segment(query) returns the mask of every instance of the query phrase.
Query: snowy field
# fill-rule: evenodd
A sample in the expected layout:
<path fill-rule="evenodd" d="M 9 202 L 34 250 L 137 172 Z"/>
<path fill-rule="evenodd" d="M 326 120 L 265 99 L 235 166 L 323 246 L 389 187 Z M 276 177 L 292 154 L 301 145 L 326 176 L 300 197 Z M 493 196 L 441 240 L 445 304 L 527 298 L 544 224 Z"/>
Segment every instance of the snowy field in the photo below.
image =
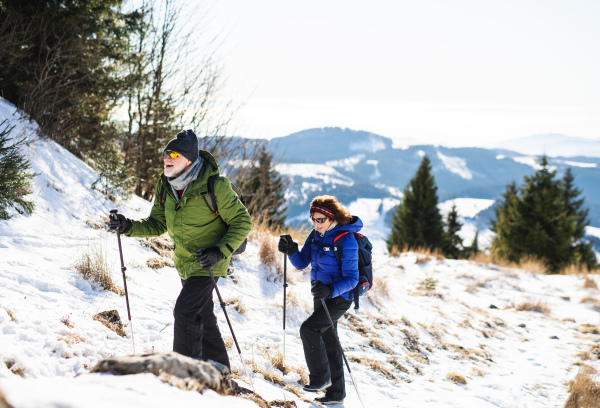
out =
<path fill-rule="evenodd" d="M 595 276 L 547 276 L 464 261 L 440 260 L 413 253 L 389 258 L 384 247 L 381 218 L 371 216 L 376 203 L 358 200 L 350 209 L 366 221 L 365 230 L 375 241 L 375 287 L 363 301 L 359 314 L 352 310 L 340 320 L 339 333 L 357 387 L 366 407 L 533 408 L 563 406 L 568 396 L 568 382 L 574 378 L 581 363 L 600 369 L 597 357 L 600 294 Z M 132 354 L 133 349 L 130 326 L 124 339 L 91 318 L 99 312 L 116 309 L 127 324 L 126 298 L 91 285 L 73 268 L 81 256 L 90 251 L 103 254 L 118 286 L 123 287 L 116 236 L 103 228 L 107 214 L 113 208 L 132 218 L 147 216 L 151 204 L 139 198 L 114 204 L 89 187 L 96 178 L 91 169 L 53 142 L 36 140 L 32 135 L 32 126 L 15 122 L 12 106 L 0 100 L 0 121 L 5 116 L 18 125 L 14 132 L 31 137 L 28 152 L 34 171 L 41 174 L 34 180 L 35 213 L 30 216 L 15 215 L 10 221 L 0 221 L 0 389 L 15 408 L 109 407 L 113 408 L 182 406 L 223 407 L 251 407 L 257 405 L 244 399 L 177 389 L 150 374 L 119 376 L 88 373 L 104 357 Z M 236 279 L 221 280 L 218 285 L 224 298 L 238 304 L 227 308 L 256 392 L 266 400 L 293 400 L 298 407 L 316 407 L 315 394 L 299 392 L 300 397 L 265 378 L 265 373 L 298 390 L 307 375 L 298 331 L 312 304 L 307 273 L 294 271 L 288 263 L 287 331 L 282 332 L 282 283 L 273 270 L 260 262 L 258 254 L 261 241 L 278 238 L 253 233 L 246 253 L 234 262 Z M 167 266 L 156 270 L 147 266 L 148 260 L 161 257 L 137 239 L 123 237 L 136 354 L 171 351 L 173 333 L 172 309 L 181 285 L 176 270 Z M 236 381 L 246 388 L 252 387 L 234 345 L 228 348 Z M 347 374 L 345 408 L 362 407 L 355 388 Z M 271 356 L 282 352 L 285 344 L 285 364 L 291 371 L 285 376 L 273 366 Z M 232 339 L 223 314 L 217 305 L 216 315 L 226 340 Z M 527 304 L 536 305 L 539 311 L 518 310 Z"/>

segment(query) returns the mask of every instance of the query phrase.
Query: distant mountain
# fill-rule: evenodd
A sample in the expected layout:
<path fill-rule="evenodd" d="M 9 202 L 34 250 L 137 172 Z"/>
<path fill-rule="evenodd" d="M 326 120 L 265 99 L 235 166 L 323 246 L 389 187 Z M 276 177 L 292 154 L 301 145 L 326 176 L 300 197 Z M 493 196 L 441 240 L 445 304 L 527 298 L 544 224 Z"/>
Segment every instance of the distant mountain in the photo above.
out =
<path fill-rule="evenodd" d="M 514 182 L 521 185 L 524 176 L 535 173 L 537 157 L 523 154 L 508 149 L 460 148 L 426 145 L 417 145 L 395 148 L 391 139 L 371 133 L 338 128 L 323 128 L 307 130 L 269 141 L 269 146 L 281 162 L 277 170 L 287 178 L 290 184 L 288 195 L 289 210 L 288 217 L 292 219 L 305 213 L 307 201 L 320 194 L 333 194 L 346 204 L 362 199 L 398 200 L 409 181 L 414 175 L 424 154 L 430 159 L 440 201 L 459 198 L 497 199 L 503 194 L 508 184 Z M 550 165 L 557 170 L 558 177 L 562 177 L 567 168 L 571 167 L 574 174 L 576 186 L 583 191 L 586 207 L 590 209 L 590 218 L 593 226 L 600 226 L 600 166 L 600 158 L 584 157 L 574 158 L 554 157 L 549 159 Z M 479 215 L 479 221 L 487 225 L 493 216 L 493 206 Z"/>
<path fill-rule="evenodd" d="M 495 144 L 492 147 L 511 150 L 519 153 L 531 155 L 546 155 L 550 157 L 600 157 L 600 139 L 592 139 L 571 137 L 560 134 L 544 134 L 521 138 Z"/>

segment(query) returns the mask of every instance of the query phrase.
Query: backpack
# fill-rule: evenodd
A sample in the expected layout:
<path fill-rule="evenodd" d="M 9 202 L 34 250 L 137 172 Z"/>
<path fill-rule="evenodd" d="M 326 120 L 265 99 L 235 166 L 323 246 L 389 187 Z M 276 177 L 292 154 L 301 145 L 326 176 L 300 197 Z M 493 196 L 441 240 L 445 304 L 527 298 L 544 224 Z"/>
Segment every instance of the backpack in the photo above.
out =
<path fill-rule="evenodd" d="M 216 197 L 214 193 L 214 184 L 216 179 L 220 177 L 220 174 L 216 174 L 209 177 L 207 181 L 207 193 L 204 194 L 203 197 L 207 206 L 212 213 L 219 215 Z M 228 245 L 228 249 L 232 252 L 232 255 L 238 255 L 244 252 L 246 248 L 247 244 L 247 238 L 245 238 L 241 245 L 234 251 Z M 239 189 L 232 183 L 230 183 L 233 190 L 236 194 L 241 203 L 246 207 L 246 201 L 243 195 Z M 161 188 L 161 191 L 159 196 L 162 207 L 164 208 L 165 201 L 166 197 L 166 191 L 164 183 Z"/>
<path fill-rule="evenodd" d="M 342 263 L 342 243 L 346 235 L 351 234 L 354 236 L 358 244 L 358 260 L 359 282 L 352 291 L 355 305 L 354 309 L 359 311 L 359 297 L 362 296 L 373 287 L 372 252 L 373 246 L 367 237 L 361 234 L 348 231 L 342 231 L 337 233 L 334 239 L 334 244 L 333 249 L 329 247 L 325 247 L 317 243 L 313 237 L 312 242 L 319 246 L 325 251 L 329 251 L 333 250 L 335 256 L 341 267 Z"/>

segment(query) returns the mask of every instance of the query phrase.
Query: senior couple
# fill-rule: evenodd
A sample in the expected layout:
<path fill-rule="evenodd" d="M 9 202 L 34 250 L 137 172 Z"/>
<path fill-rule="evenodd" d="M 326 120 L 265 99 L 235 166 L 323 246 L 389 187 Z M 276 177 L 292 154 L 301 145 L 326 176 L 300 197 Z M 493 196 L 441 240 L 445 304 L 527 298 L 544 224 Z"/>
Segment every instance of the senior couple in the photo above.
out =
<path fill-rule="evenodd" d="M 205 360 L 209 359 L 230 367 L 228 354 L 217 324 L 212 294 L 214 286 L 209 273 L 211 268 L 215 279 L 225 278 L 231 256 L 243 242 L 251 229 L 252 221 L 246 207 L 241 203 L 227 178 L 219 176 L 219 167 L 210 153 L 199 149 L 198 138 L 192 130 L 184 130 L 168 143 L 163 153 L 164 171 L 156 185 L 154 202 L 149 216 L 141 220 L 131 220 L 119 213 L 110 213 L 110 228 L 130 237 L 145 237 L 162 235 L 166 230 L 174 243 L 174 262 L 182 283 L 182 288 L 174 306 L 174 351 L 193 358 Z M 311 265 L 311 291 L 314 298 L 314 311 L 301 325 L 300 332 L 309 373 L 309 382 L 303 389 L 312 392 L 325 391 L 325 395 L 315 400 L 325 405 L 342 404 L 345 397 L 343 358 L 323 305 L 324 302 L 336 327 L 338 319 L 349 309 L 352 302 L 352 291 L 358 282 L 358 245 L 355 239 L 344 239 L 340 264 L 331 250 L 335 238 L 341 231 L 358 232 L 362 227 L 362 220 L 352 216 L 333 196 L 318 196 L 311 203 L 309 213 L 315 228 L 308 236 L 301 250 L 289 234 L 281 236 L 278 247 L 281 252 L 288 255 L 291 262 L 298 270 Z M 216 176 L 213 188 L 218 211 L 212 212 L 206 200 L 210 176 Z"/>

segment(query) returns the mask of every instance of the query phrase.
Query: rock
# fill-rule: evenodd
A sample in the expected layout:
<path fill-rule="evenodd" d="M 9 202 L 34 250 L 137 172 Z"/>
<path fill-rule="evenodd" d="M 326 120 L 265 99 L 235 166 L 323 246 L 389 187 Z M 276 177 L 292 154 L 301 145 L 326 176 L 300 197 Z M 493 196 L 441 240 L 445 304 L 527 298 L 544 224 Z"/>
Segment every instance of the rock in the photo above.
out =
<path fill-rule="evenodd" d="M 173 352 L 131 356 L 122 356 L 103 359 L 90 371 L 94 373 L 110 373 L 114 375 L 124 375 L 144 373 L 151 373 L 159 377 L 164 381 L 181 388 L 201 391 L 207 387 L 222 395 L 232 395 L 232 388 L 229 369 L 222 364 L 212 361 L 201 361 Z"/>
<path fill-rule="evenodd" d="M 524 323 L 520 324 L 519 323 L 518 327 L 523 328 L 527 327 L 526 326 L 526 324 L 522 324 Z"/>
<path fill-rule="evenodd" d="M 559 337 L 558 337 L 554 335 L 555 336 L 551 336 L 550 339 L 559 340 Z"/>
<path fill-rule="evenodd" d="M 491 309 L 498 309 L 498 307 L 493 304 L 492 304 L 488 307 Z"/>

